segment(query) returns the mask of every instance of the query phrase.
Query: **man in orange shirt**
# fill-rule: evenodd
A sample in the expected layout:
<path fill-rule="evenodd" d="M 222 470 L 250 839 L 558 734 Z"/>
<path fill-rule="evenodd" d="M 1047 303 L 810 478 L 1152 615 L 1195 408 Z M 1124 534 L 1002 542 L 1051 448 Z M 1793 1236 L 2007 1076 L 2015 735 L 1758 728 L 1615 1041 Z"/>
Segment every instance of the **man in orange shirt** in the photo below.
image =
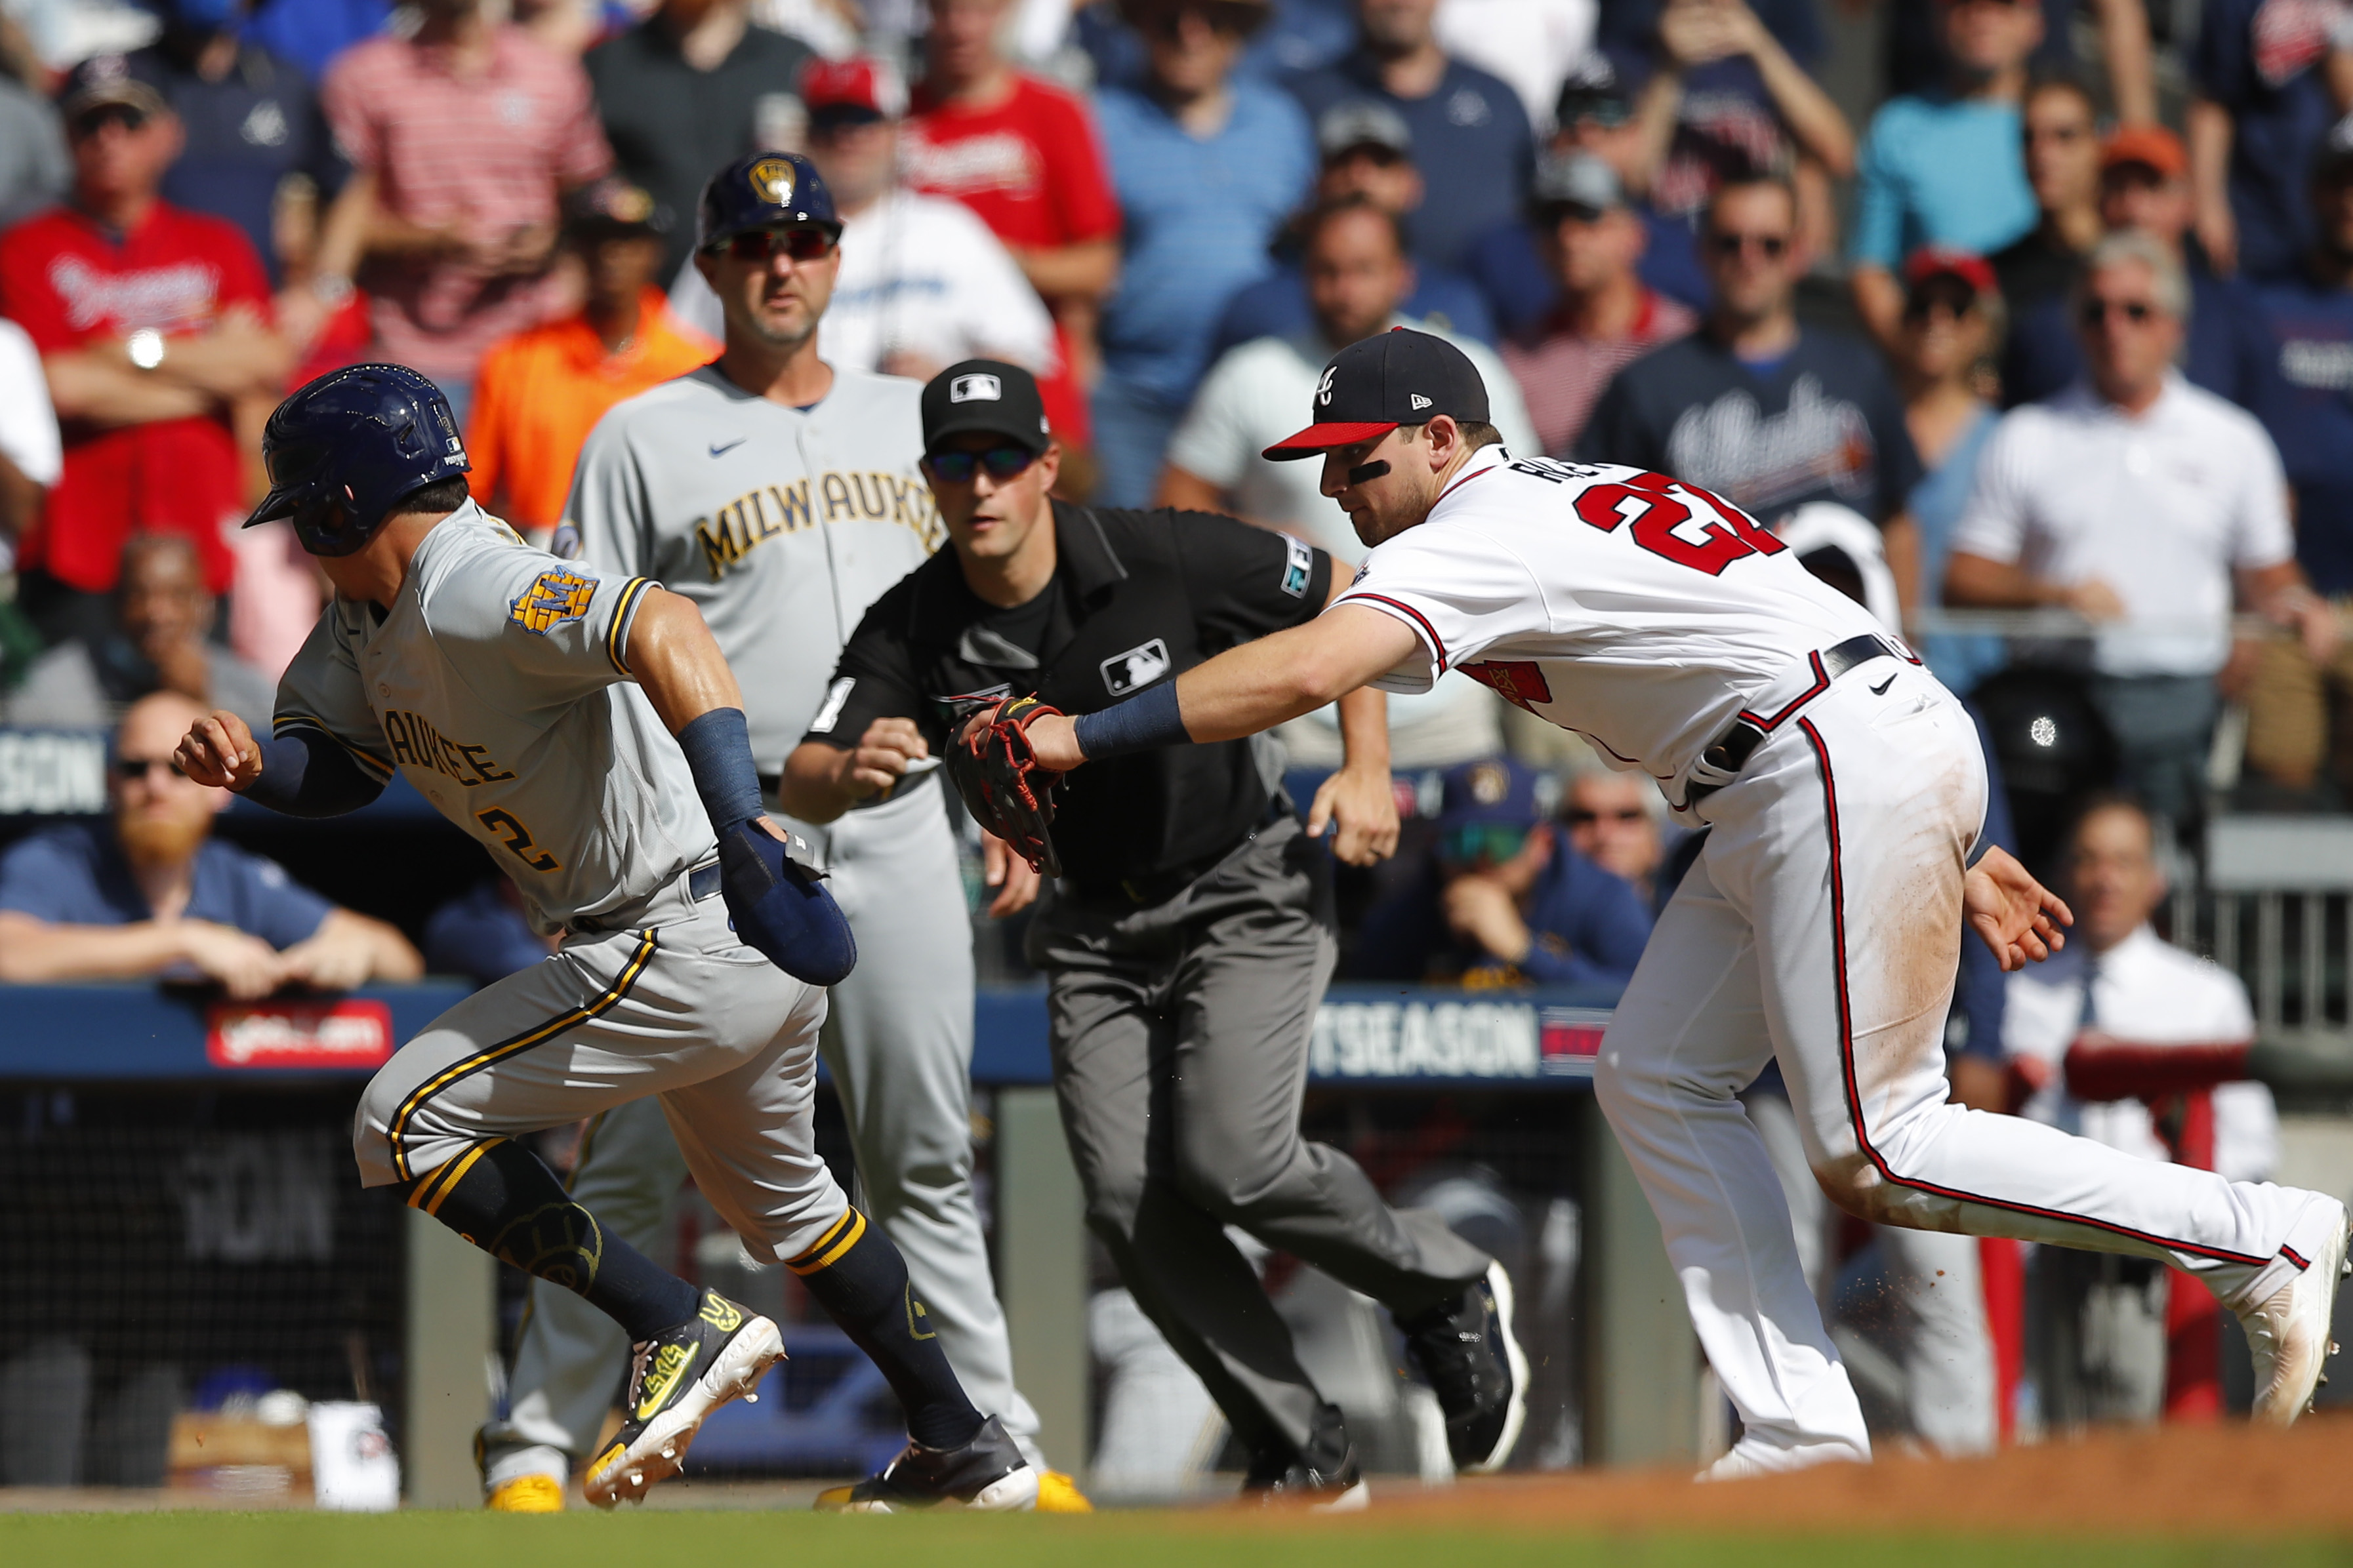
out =
<path fill-rule="evenodd" d="M 594 425 L 616 404 L 716 358 L 717 345 L 672 316 L 656 282 L 671 217 L 641 189 L 614 176 L 586 186 L 568 205 L 567 230 L 585 264 L 587 299 L 579 314 L 513 335 L 492 347 L 479 373 L 467 439 L 473 468 L 469 479 L 474 500 L 543 542 L 560 520 L 578 453 Z"/>

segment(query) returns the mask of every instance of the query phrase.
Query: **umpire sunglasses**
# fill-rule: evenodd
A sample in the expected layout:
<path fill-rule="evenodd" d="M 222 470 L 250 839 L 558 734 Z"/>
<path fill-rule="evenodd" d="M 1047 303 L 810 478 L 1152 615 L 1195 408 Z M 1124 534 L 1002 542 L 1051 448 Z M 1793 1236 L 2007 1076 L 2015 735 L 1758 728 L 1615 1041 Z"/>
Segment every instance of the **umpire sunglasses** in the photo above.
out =
<path fill-rule="evenodd" d="M 976 451 L 956 449 L 925 454 L 925 461 L 934 475 L 943 482 L 953 484 L 970 483 L 978 470 L 985 469 L 992 479 L 1002 481 L 1014 478 L 1036 461 L 1038 454 L 1021 447 L 1008 444 Z"/>
<path fill-rule="evenodd" d="M 796 263 L 812 262 L 824 258 L 838 243 L 838 231 L 818 225 L 792 225 L 745 230 L 709 248 L 715 252 L 723 251 L 738 260 L 766 262 L 780 249 Z"/>

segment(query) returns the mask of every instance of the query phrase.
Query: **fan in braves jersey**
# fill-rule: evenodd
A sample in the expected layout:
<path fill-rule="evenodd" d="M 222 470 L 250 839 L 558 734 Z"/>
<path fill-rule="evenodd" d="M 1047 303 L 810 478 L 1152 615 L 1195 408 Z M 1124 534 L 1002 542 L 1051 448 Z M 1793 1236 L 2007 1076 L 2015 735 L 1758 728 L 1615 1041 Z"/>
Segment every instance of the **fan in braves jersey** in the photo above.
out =
<path fill-rule="evenodd" d="M 739 158 L 709 179 L 699 207 L 696 263 L 724 308 L 724 350 L 715 363 L 619 404 L 598 423 L 581 452 L 565 512 L 586 563 L 653 579 L 697 605 L 744 687 L 752 750 L 770 801 L 786 757 L 818 712 L 841 647 L 872 601 L 928 557 L 944 534 L 921 469 L 920 383 L 831 365 L 818 355 L 818 334 L 841 260 L 841 228 L 829 190 L 807 160 L 775 152 Z M 1036 1459 L 1037 1415 L 1019 1392 L 972 1187 L 969 1094 L 975 986 L 969 923 L 953 836 L 938 783 L 920 776 L 835 823 L 798 829 L 820 857 L 861 949 L 858 969 L 832 990 L 821 1046 L 848 1122 L 864 1200 L 902 1254 L 940 1342 L 967 1391 Z M 540 1507 L 596 1437 L 627 1350 L 611 1322 L 562 1290 L 534 1285 L 504 1411 L 483 1429 L 480 1449 L 487 1503 L 499 1510 Z M 687 1170 L 658 1106 L 619 1106 L 594 1125 L 574 1192 L 642 1247 L 655 1247 Z M 1086 1507 L 1068 1476 L 1046 1471 L 1040 1498 L 1049 1511 Z"/>
<path fill-rule="evenodd" d="M 1870 1454 L 1859 1403 L 1801 1275 L 1787 1207 L 1762 1141 L 1735 1099 L 1770 1059 L 1778 1059 L 1817 1180 L 1844 1208 L 1871 1221 L 2151 1257 L 2192 1273 L 2242 1320 L 2254 1354 L 2257 1417 L 2284 1425 L 2310 1405 L 2348 1246 L 2346 1208 L 2331 1196 L 2141 1161 L 2038 1124 L 1949 1102 L 1941 1043 L 1965 922 L 2011 970 L 2048 956 L 2073 916 L 2003 851 L 1978 845 L 1987 791 L 1982 754 L 1966 710 L 1860 607 L 1814 579 L 1757 523 L 1703 489 L 1626 467 L 1511 458 L 1484 428 L 1485 394 L 1468 361 L 1440 339 L 1402 331 L 1352 345 L 1330 362 L 1309 426 L 1266 453 L 1271 458 L 1321 457 L 1324 480 L 1371 552 L 1352 588 L 1314 621 L 1238 647 L 1114 708 L 1029 726 L 1040 766 L 1061 771 L 1140 747 L 1249 735 L 1366 685 L 1413 692 L 1456 667 L 1656 781 L 1682 816 L 1713 830 L 1662 918 L 1605 1038 L 1596 1074 L 1599 1100 L 1654 1208 L 1705 1352 L 1742 1417 L 1745 1435 L 1713 1473 L 1736 1476 Z"/>

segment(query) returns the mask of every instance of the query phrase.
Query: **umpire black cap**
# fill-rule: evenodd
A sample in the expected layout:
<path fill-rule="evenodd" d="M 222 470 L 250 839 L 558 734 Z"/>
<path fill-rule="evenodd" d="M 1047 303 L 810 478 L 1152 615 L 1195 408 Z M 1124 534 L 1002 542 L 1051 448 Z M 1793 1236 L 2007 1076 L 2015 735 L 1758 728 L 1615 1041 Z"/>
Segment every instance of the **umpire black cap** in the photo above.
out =
<path fill-rule="evenodd" d="M 1262 458 L 1275 462 L 1320 456 L 1327 449 L 1375 439 L 1403 425 L 1421 425 L 1442 414 L 1464 424 L 1487 424 L 1490 419 L 1489 396 L 1477 369 L 1459 348 L 1434 335 L 1398 327 L 1345 347 L 1328 362 L 1316 388 L 1309 426 L 1262 451 Z"/>
<path fill-rule="evenodd" d="M 696 243 L 698 250 L 708 250 L 748 231 L 793 224 L 811 224 L 828 229 L 838 239 L 841 228 L 831 194 L 814 166 L 799 154 L 778 152 L 758 152 L 741 157 L 720 170 L 704 186 L 699 205 Z"/>
<path fill-rule="evenodd" d="M 1030 373 L 1016 365 L 987 359 L 969 359 L 946 368 L 924 385 L 920 404 L 925 449 L 935 450 L 948 437 L 969 433 L 1001 435 L 1034 453 L 1042 453 L 1050 443 L 1050 430 L 1036 380 Z"/>

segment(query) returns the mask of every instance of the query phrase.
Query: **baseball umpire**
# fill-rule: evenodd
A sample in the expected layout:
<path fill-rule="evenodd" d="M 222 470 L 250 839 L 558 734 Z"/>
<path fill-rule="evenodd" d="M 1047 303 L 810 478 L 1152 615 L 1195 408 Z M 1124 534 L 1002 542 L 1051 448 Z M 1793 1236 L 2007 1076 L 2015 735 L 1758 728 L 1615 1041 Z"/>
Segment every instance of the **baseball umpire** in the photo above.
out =
<path fill-rule="evenodd" d="M 942 531 L 921 470 L 920 384 L 831 366 L 818 356 L 818 331 L 839 262 L 838 221 L 825 184 L 797 155 L 761 153 L 725 165 L 707 184 L 698 214 L 697 262 L 725 310 L 724 351 L 715 363 L 616 405 L 585 445 L 566 510 L 584 559 L 608 570 L 647 575 L 698 606 L 744 687 L 751 745 L 771 797 L 785 758 L 826 700 L 826 681 L 849 632 L 875 598 L 933 552 Z M 999 1416 L 1041 1472 L 1033 1412 L 1014 1385 L 1009 1346 L 971 1186 L 969 1078 L 975 1003 L 970 928 L 947 812 L 939 787 L 926 779 L 826 828 L 807 830 L 861 950 L 857 972 L 835 987 L 821 1045 L 849 1123 L 865 1205 L 901 1250 L 950 1362 L 976 1403 Z M 595 1442 L 626 1354 L 612 1327 L 564 1292 L 534 1286 L 511 1380 L 508 1414 L 485 1428 L 480 1452 L 490 1505 L 511 1510 L 557 1505 L 571 1462 Z M 597 1122 L 574 1180 L 575 1195 L 612 1210 L 621 1231 L 652 1251 L 685 1170 L 661 1116 L 650 1106 L 628 1106 Z M 1086 1506 L 1066 1476 L 1046 1474 L 1040 1505 L 1050 1510 Z"/>
<path fill-rule="evenodd" d="M 507 869 L 539 929 L 565 938 L 549 959 L 470 996 L 403 1047 L 364 1093 L 353 1143 L 364 1184 L 388 1185 L 489 1252 L 598 1307 L 636 1346 L 622 1428 L 589 1467 L 588 1497 L 609 1507 L 673 1472 L 709 1411 L 747 1393 L 784 1353 L 775 1324 L 658 1268 L 572 1199 L 522 1137 L 653 1095 L 705 1194 L 753 1253 L 785 1263 L 886 1376 L 907 1411 L 912 1441 L 877 1498 L 1019 1509 L 1035 1498 L 1036 1475 L 997 1422 L 976 1412 L 957 1383 L 891 1239 L 849 1205 L 815 1150 L 811 1112 L 824 994 L 855 963 L 849 924 L 765 818 L 735 678 L 691 603 L 649 582 L 542 553 L 467 499 L 465 454 L 448 403 L 430 382 L 399 366 L 362 364 L 312 381 L 269 416 L 262 443 L 272 488 L 248 523 L 284 516 L 337 592 L 280 683 L 271 741 L 259 742 L 227 711 L 197 722 L 175 755 L 189 775 L 297 816 L 335 816 L 372 801 L 396 770 Z"/>
<path fill-rule="evenodd" d="M 1088 1217 L 1136 1300 L 1213 1394 L 1251 1454 L 1250 1489 L 1321 1506 L 1356 1506 L 1366 1496 L 1343 1423 L 1296 1360 L 1289 1334 L 1225 1227 L 1236 1225 L 1390 1307 L 1439 1394 L 1458 1465 L 1490 1469 L 1509 1453 L 1522 1419 L 1525 1368 L 1509 1334 L 1510 1287 L 1501 1269 L 1429 1214 L 1392 1212 L 1353 1162 L 1298 1132 L 1312 1020 L 1335 958 L 1327 862 L 1310 837 L 1333 826 L 1339 856 L 1362 864 L 1393 851 L 1397 832 L 1381 698 L 1367 691 L 1343 707 L 1348 763 L 1320 790 L 1303 830 L 1247 742 L 1169 747 L 1081 776 L 1060 808 L 1060 872 L 1029 933 L 1030 958 L 1050 976 L 1051 1053 L 1064 1126 L 1086 1194 Z M 942 751 L 962 712 L 1014 695 L 1082 712 L 1157 687 L 1223 648 L 1313 617 L 1340 588 L 1328 556 L 1294 539 L 1208 513 L 1086 510 L 1049 498 L 1060 460 L 1029 373 L 997 361 L 966 361 L 934 378 L 921 395 L 925 470 L 952 544 L 880 598 L 849 639 L 827 700 L 788 762 L 780 798 L 793 817 L 824 823 L 902 787 L 912 768 Z M 1009 867 L 1004 902 L 1024 902 L 1037 889 L 1029 870 Z"/>
<path fill-rule="evenodd" d="M 1124 769 L 1176 743 L 1244 737 L 1367 684 L 1415 691 L 1456 667 L 1659 781 L 1678 812 L 1711 826 L 1706 845 L 1663 913 L 1603 1042 L 1596 1091 L 1657 1215 L 1704 1349 L 1742 1417 L 1743 1436 L 1713 1473 L 1736 1477 L 1871 1453 L 1857 1398 L 1799 1269 L 1788 1211 L 1762 1140 L 1735 1098 L 1771 1059 L 1779 1062 L 1816 1181 L 1849 1212 L 1878 1223 L 2150 1257 L 2193 1274 L 2242 1319 L 2254 1356 L 2257 1418 L 2285 1425 L 2308 1407 L 2321 1374 L 2348 1246 L 2348 1211 L 2334 1196 L 2147 1162 L 2024 1120 L 1966 1109 L 1948 1099 L 1942 1040 L 1965 923 L 2010 971 L 2047 956 L 2073 916 L 2009 855 L 1980 841 L 1988 783 L 1976 728 L 1962 705 L 1858 605 L 1814 578 L 1757 521 L 1700 487 L 1629 467 L 1512 458 L 1495 440 L 1476 369 L 1443 340 L 1401 330 L 1345 348 L 1325 369 L 1309 426 L 1266 455 L 1323 460 L 1323 481 L 1371 551 L 1356 582 L 1314 623 L 1252 643 L 1103 712 L 1032 718 L 1019 744 L 1043 771 Z"/>

